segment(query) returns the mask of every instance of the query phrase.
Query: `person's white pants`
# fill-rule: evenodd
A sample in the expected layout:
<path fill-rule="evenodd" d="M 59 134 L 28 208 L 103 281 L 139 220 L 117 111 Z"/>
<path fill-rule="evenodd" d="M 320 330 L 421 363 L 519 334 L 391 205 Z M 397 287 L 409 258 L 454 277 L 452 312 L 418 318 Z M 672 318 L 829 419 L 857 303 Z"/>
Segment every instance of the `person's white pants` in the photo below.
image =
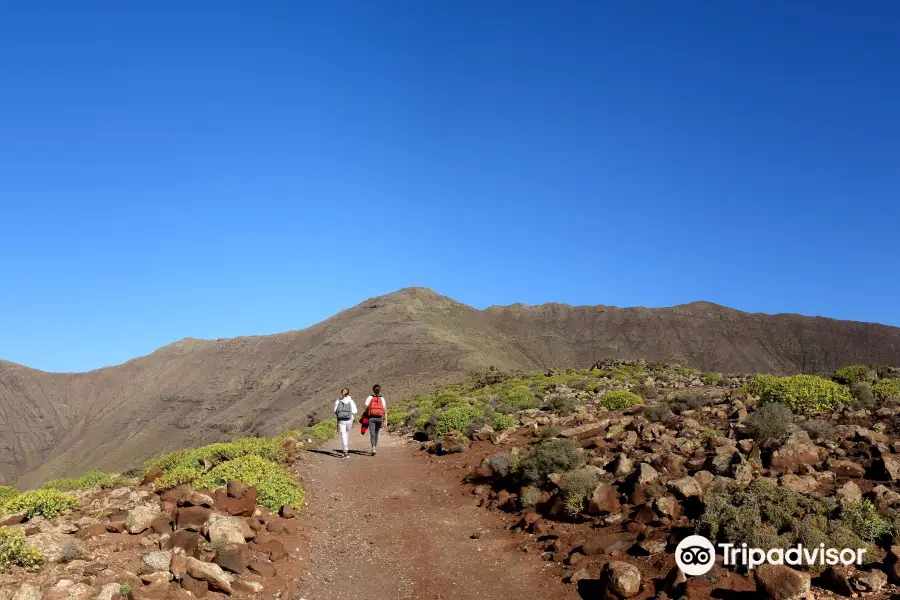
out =
<path fill-rule="evenodd" d="M 348 452 L 349 439 L 352 426 L 354 420 L 350 419 L 345 421 L 338 421 L 338 430 L 341 436 L 342 448 L 343 452 Z"/>

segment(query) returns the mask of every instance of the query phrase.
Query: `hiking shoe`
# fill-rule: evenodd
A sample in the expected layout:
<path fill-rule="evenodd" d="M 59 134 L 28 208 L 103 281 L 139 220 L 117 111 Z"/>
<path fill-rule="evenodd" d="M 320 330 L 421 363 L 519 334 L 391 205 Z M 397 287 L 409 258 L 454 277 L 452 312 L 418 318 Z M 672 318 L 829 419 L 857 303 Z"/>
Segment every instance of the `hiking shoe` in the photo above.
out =
<path fill-rule="evenodd" d="M 376 455 L 376 450 L 374 447 L 371 452 L 371 455 L 374 456 Z"/>
<path fill-rule="evenodd" d="M 343 452 L 342 457 L 342 459 L 348 459 L 349 457 L 349 453 L 347 452 Z"/>

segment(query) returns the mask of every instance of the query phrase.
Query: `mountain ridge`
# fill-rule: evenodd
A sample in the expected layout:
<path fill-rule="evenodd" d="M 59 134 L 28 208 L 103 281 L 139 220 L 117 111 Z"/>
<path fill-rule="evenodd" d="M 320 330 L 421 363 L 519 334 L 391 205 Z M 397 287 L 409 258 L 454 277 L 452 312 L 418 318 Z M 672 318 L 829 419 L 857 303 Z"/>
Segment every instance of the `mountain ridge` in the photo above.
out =
<path fill-rule="evenodd" d="M 585 367 L 604 357 L 670 361 L 720 372 L 827 372 L 848 363 L 900 363 L 900 328 L 817 317 L 748 313 L 704 302 L 665 308 L 574 306 L 555 303 L 475 309 L 426 288 L 406 288 L 390 294 L 373 297 L 309 327 L 276 334 L 204 340 L 187 337 L 117 365 L 80 373 L 52 373 L 0 361 L 0 482 L 31 486 L 51 477 L 78 474 L 90 468 L 120 469 L 132 467 L 151 456 L 180 447 L 198 445 L 238 435 L 269 435 L 304 424 L 309 415 L 327 416 L 335 392 L 345 386 L 361 396 L 377 381 L 391 398 L 401 398 L 455 381 L 491 364 L 499 368 L 537 370 L 552 367 Z"/>

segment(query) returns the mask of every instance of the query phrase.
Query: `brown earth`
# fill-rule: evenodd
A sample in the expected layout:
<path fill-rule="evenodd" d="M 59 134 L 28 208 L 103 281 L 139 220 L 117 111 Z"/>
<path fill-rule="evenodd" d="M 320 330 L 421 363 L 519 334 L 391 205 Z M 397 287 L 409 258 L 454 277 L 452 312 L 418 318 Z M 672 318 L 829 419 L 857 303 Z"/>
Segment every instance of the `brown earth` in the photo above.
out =
<path fill-rule="evenodd" d="M 346 461 L 337 457 L 338 441 L 310 453 L 294 465 L 308 492 L 303 518 L 311 557 L 300 590 L 305 598 L 353 599 L 363 596 L 374 600 L 403 599 L 474 599 L 521 600 L 554 598 L 564 600 L 580 598 L 575 586 L 563 585 L 559 569 L 518 548 L 521 540 L 507 530 L 504 520 L 477 508 L 470 493 L 460 487 L 458 474 L 413 448 L 418 445 L 400 437 L 383 436 L 377 457 L 368 456 L 368 436 L 364 440 L 356 430 L 351 440 L 351 455 Z"/>
<path fill-rule="evenodd" d="M 636 358 L 678 362 L 716 372 L 826 372 L 853 362 L 900 364 L 900 329 L 880 325 L 787 315 L 749 314 L 705 302 L 662 309 L 517 305 L 477 310 L 422 288 L 410 288 L 362 303 L 310 328 L 276 335 L 214 340 L 186 339 L 117 366 L 76 374 L 45 373 L 0 360 L 0 482 L 29 488 L 55 476 L 78 475 L 91 468 L 118 470 L 137 466 L 142 460 L 178 448 L 196 446 L 237 435 L 253 434 L 268 435 L 307 424 L 306 416 L 327 414 L 335 391 L 348 385 L 358 397 L 378 379 L 389 399 L 432 390 L 436 385 L 457 380 L 482 367 L 537 369 L 556 366 L 588 366 L 601 358 Z"/>

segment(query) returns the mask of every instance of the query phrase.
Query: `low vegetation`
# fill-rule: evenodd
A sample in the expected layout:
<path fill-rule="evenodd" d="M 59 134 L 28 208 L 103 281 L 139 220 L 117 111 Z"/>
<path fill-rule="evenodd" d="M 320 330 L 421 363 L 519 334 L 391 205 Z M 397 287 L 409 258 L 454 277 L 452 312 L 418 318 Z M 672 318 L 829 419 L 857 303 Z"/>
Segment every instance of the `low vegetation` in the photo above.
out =
<path fill-rule="evenodd" d="M 638 404 L 644 404 L 644 399 L 636 393 L 624 390 L 616 390 L 605 393 L 601 398 L 598 403 L 608 410 L 624 410 Z"/>
<path fill-rule="evenodd" d="M 745 386 L 746 391 L 759 397 L 761 404 L 780 403 L 787 407 L 794 413 L 807 414 L 831 412 L 853 403 L 853 398 L 846 386 L 824 378 L 812 375 L 798 375 L 783 377 L 775 377 L 763 375 L 754 377 Z"/>
<path fill-rule="evenodd" d="M 78 506 L 78 499 L 66 493 L 53 489 L 39 489 L 26 491 L 7 500 L 2 507 L 7 514 L 27 513 L 28 517 L 42 516 L 46 518 L 50 518 L 71 512 Z"/>
<path fill-rule="evenodd" d="M 134 480 L 127 478 L 118 476 L 98 470 L 94 470 L 87 473 L 81 477 L 77 478 L 62 478 L 49 481 L 41 486 L 44 489 L 54 489 L 60 491 L 66 491 L 85 490 L 95 488 L 107 489 L 132 484 Z"/>
<path fill-rule="evenodd" d="M 24 533 L 19 530 L 3 527 L 0 530 L 0 573 L 7 571 L 11 567 L 16 566 L 21 567 L 28 571 L 34 571 L 39 569 L 43 562 L 43 557 L 40 551 L 26 543 Z"/>
<path fill-rule="evenodd" d="M 284 506 L 301 507 L 304 499 L 304 490 L 284 467 L 275 462 L 254 454 L 248 454 L 219 464 L 197 481 L 199 487 L 213 489 L 226 485 L 230 481 L 238 481 L 258 490 L 257 503 L 276 512 Z"/>

